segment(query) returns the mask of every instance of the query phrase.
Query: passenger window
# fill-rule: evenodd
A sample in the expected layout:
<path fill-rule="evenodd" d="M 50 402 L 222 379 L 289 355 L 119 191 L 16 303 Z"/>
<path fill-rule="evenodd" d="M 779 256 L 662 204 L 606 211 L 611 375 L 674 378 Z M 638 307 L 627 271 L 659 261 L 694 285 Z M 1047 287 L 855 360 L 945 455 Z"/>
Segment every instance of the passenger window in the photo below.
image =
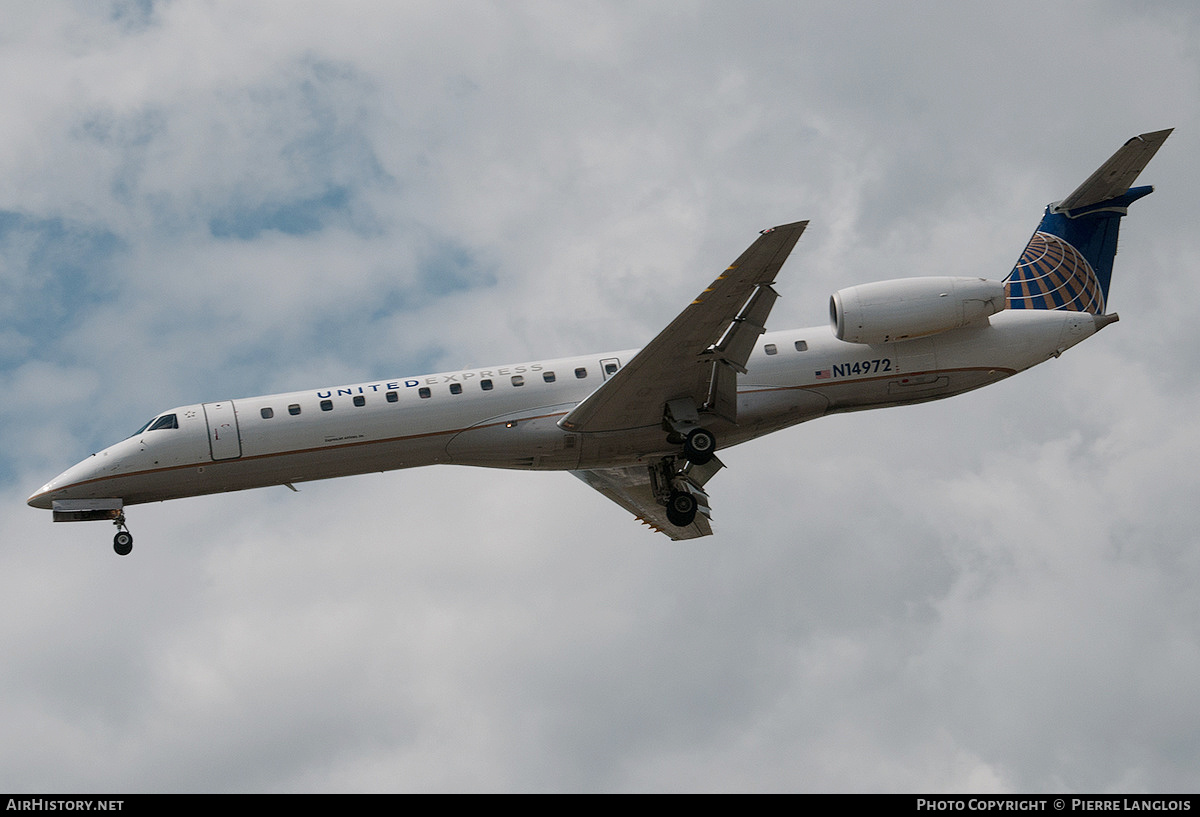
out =
<path fill-rule="evenodd" d="M 548 383 L 553 383 L 556 379 L 556 374 L 552 371 L 548 371 L 543 373 L 543 377 L 544 381 Z"/>
<path fill-rule="evenodd" d="M 451 383 L 449 389 L 451 394 L 457 395 L 462 393 L 462 385 L 459 383 Z"/>
<path fill-rule="evenodd" d="M 363 407 L 365 404 L 365 396 L 361 395 L 353 396 L 353 405 L 357 407 Z"/>
<path fill-rule="evenodd" d="M 320 403 L 320 407 L 322 411 L 330 411 L 334 408 L 331 400 L 321 400 Z"/>
<path fill-rule="evenodd" d="M 265 407 L 261 409 L 260 415 L 264 419 L 269 419 L 273 418 L 273 409 L 269 407 Z"/>
<path fill-rule="evenodd" d="M 288 407 L 289 414 L 293 415 L 293 416 L 301 414 L 301 408 L 299 404 L 290 404 Z"/>
<path fill-rule="evenodd" d="M 418 393 L 420 398 L 431 398 L 431 392 L 430 388 L 426 387 L 419 387 Z"/>
<path fill-rule="evenodd" d="M 519 375 L 514 375 L 511 379 L 512 385 L 515 387 L 519 387 L 524 385 L 524 380 L 523 376 Z"/>
<path fill-rule="evenodd" d="M 575 368 L 575 375 L 577 379 L 585 379 L 587 376 L 587 369 L 583 367 Z"/>
<path fill-rule="evenodd" d="M 492 379 L 482 379 L 480 382 L 481 390 L 487 391 L 488 390 L 492 390 L 494 386 Z"/>
<path fill-rule="evenodd" d="M 795 341 L 795 347 L 796 351 L 801 352 L 807 351 L 808 347 L 806 341 L 802 340 Z"/>
<path fill-rule="evenodd" d="M 150 426 L 149 431 L 165 429 L 178 429 L 178 424 L 177 419 L 175 414 L 169 414 L 161 417 Z"/>
<path fill-rule="evenodd" d="M 605 370 L 606 374 L 611 375 L 615 373 L 618 369 L 618 364 L 614 362 L 610 362 L 605 364 Z"/>
<path fill-rule="evenodd" d="M 398 391 L 391 390 L 386 392 L 386 401 L 389 402 L 393 402 L 393 403 L 398 401 Z"/>
<path fill-rule="evenodd" d="M 764 346 L 764 350 L 767 355 L 776 355 L 778 350 L 776 344 L 767 344 Z"/>

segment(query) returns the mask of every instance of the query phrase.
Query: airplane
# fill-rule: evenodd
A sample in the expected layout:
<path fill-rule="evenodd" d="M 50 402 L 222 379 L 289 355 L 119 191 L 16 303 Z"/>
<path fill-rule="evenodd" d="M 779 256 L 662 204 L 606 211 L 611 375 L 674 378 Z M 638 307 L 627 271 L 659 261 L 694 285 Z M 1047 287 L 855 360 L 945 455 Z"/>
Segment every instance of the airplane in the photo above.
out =
<path fill-rule="evenodd" d="M 645 347 L 182 406 L 159 413 L 131 436 L 83 460 L 40 487 L 27 501 L 31 507 L 52 510 L 54 522 L 108 520 L 118 527 L 112 545 L 122 557 L 133 549 L 124 507 L 137 504 L 271 486 L 293 487 L 298 482 L 443 463 L 511 469 L 566 470 L 674 541 L 712 534 L 708 483 L 723 466 L 715 452 L 825 415 L 938 400 L 989 385 L 1054 357 L 1119 319 L 1106 310 L 1119 224 L 1131 204 L 1154 190 L 1131 185 L 1171 132 L 1170 128 L 1133 137 L 1065 199 L 1050 204 L 1012 271 L 1002 281 L 971 277 L 914 277 L 861 284 L 836 291 L 830 298 L 830 326 L 766 332 L 777 274 L 809 223 L 801 220 L 766 230 Z"/>

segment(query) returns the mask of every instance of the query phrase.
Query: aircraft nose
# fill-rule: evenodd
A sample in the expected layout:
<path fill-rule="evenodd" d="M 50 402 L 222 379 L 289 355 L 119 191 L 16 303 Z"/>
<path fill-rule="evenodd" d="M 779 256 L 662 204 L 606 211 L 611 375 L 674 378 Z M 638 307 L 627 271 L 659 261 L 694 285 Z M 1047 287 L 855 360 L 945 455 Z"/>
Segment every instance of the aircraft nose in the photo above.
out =
<path fill-rule="evenodd" d="M 27 504 L 31 507 L 42 509 L 52 509 L 53 496 L 53 487 L 54 481 L 45 485 L 27 499 Z"/>
<path fill-rule="evenodd" d="M 76 498 L 87 495 L 79 493 L 79 485 L 95 475 L 92 457 L 79 463 L 60 474 L 44 485 L 27 499 L 27 504 L 32 507 L 42 509 L 52 509 L 53 500 Z"/>

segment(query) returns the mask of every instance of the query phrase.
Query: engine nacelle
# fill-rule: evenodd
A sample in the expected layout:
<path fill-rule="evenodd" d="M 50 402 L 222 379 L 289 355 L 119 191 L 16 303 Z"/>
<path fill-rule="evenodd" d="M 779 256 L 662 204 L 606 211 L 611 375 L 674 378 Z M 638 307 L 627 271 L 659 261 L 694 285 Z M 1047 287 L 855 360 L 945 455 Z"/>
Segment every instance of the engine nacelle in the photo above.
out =
<path fill-rule="evenodd" d="M 1006 305 L 1005 285 L 1001 282 L 978 278 L 946 277 L 917 277 L 864 284 L 840 290 L 832 295 L 830 301 L 831 324 L 836 337 L 840 340 L 857 343 L 883 343 L 930 335 L 959 328 L 1001 311 Z"/>

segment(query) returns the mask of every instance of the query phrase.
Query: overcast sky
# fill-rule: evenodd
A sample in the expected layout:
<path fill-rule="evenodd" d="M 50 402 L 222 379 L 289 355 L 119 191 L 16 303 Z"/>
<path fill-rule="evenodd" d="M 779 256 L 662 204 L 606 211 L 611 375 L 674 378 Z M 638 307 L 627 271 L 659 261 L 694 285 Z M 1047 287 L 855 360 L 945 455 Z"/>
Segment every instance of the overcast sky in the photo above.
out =
<path fill-rule="evenodd" d="M 49 792 L 466 790 L 1195 791 L 1200 785 L 1200 386 L 1200 236 L 1200 10 L 1191 2 L 822 3 L 92 2 L 7 2 L 0 33 L 0 635 L 0 790 Z M 822 325 L 831 291 L 872 280 L 928 274 L 1007 275 L 1048 202 L 1064 197 L 1131 135 L 1178 128 L 1138 182 L 1157 186 L 1125 219 L 1109 304 L 1122 320 L 1059 359 L 984 390 L 933 404 L 826 418 L 721 454 L 728 467 L 710 484 L 716 536 L 673 544 L 571 476 L 439 467 L 133 507 L 134 554 L 115 557 L 108 524 L 54 525 L 24 499 L 54 475 L 175 405 L 636 346 L 650 339 L 768 225 L 813 220 L 781 274 L 769 328 Z"/>

